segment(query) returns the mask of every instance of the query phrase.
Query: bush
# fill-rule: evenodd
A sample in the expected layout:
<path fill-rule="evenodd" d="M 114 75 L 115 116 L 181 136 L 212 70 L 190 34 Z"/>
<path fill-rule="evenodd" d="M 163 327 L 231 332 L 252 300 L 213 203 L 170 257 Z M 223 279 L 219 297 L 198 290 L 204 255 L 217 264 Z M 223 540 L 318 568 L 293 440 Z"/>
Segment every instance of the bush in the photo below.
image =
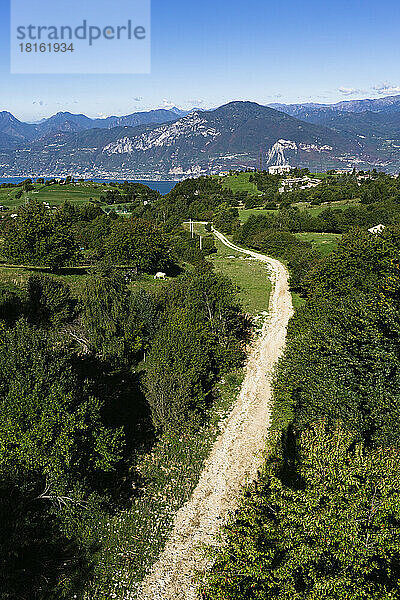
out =
<path fill-rule="evenodd" d="M 249 326 L 236 300 L 236 290 L 228 279 L 207 270 L 184 278 L 166 290 L 159 300 L 164 303 L 163 322 L 152 343 L 148 359 L 144 387 L 146 396 L 151 408 L 154 426 L 158 429 L 165 429 L 183 424 L 188 421 L 199 424 L 204 416 L 204 412 L 212 396 L 212 387 L 218 376 L 242 364 L 244 356 L 243 349 L 243 340 L 247 339 Z"/>
<path fill-rule="evenodd" d="M 145 382 L 145 393 L 150 406 L 154 425 L 157 430 L 166 429 L 184 424 L 189 420 L 199 422 L 199 417 L 204 410 L 212 379 L 212 368 L 210 347 L 211 343 L 210 335 L 194 317 L 189 310 L 172 315 L 168 315 L 168 321 L 157 333 L 153 342 L 147 366 Z"/>
<path fill-rule="evenodd" d="M 280 458 L 276 455 L 271 458 L 257 485 L 249 491 L 238 513 L 225 530 L 225 542 L 208 577 L 203 596 L 208 600 L 266 599 L 325 600 L 399 599 L 398 574 L 398 549 L 400 541 L 400 476 L 397 450 L 366 450 L 360 445 L 354 445 L 352 435 L 339 430 L 329 431 L 322 422 L 302 435 L 299 447 L 292 445 L 290 455 Z"/>
<path fill-rule="evenodd" d="M 90 396 L 74 372 L 72 358 L 56 338 L 21 321 L 11 331 L 0 326 L 0 408 L 2 416 L 0 423 L 0 516 L 2 524 L 0 531 L 0 595 L 2 599 L 21 598 L 25 600 L 51 598 L 71 598 L 79 585 L 79 577 L 88 573 L 88 564 L 84 557 L 92 543 L 99 543 L 90 533 L 86 520 L 95 515 L 106 502 L 108 480 L 120 461 L 123 442 L 121 431 L 105 427 L 102 418 L 103 403 L 97 398 Z"/>
<path fill-rule="evenodd" d="M 116 365 L 135 363 L 138 355 L 144 348 L 145 340 L 143 325 L 137 317 L 137 311 L 134 306 L 130 304 L 130 294 L 123 274 L 104 264 L 86 281 L 80 297 L 81 314 L 80 319 L 84 339 L 87 345 L 87 349 L 103 360 L 110 361 Z"/>
<path fill-rule="evenodd" d="M 0 319 L 10 324 L 16 320 L 22 315 L 25 308 L 25 299 L 22 290 L 11 284 L 0 284 Z"/>
<path fill-rule="evenodd" d="M 150 222 L 139 219 L 116 219 L 113 224 L 110 234 L 105 243 L 105 254 L 109 260 L 113 261 L 115 264 L 132 265 L 140 272 L 154 272 L 167 266 L 169 261 L 169 250 L 168 239 L 161 228 Z"/>
<path fill-rule="evenodd" d="M 70 289 L 67 285 L 50 277 L 42 276 L 31 276 L 28 281 L 28 313 L 31 320 L 38 325 L 50 327 L 57 327 L 71 320 L 74 314 L 74 309 L 75 303 L 71 296 Z"/>
<path fill-rule="evenodd" d="M 66 224 L 56 215 L 47 212 L 41 203 L 31 200 L 28 205 L 19 209 L 17 218 L 9 222 L 5 230 L 5 239 L 4 246 L 5 256 L 11 261 L 20 264 L 47 266 L 52 270 L 57 272 L 61 267 L 75 264 L 79 256 L 78 245 Z"/>
<path fill-rule="evenodd" d="M 275 231 L 277 230 L 269 231 L 268 230 L 253 237 L 253 245 L 264 253 L 277 257 L 282 257 L 282 258 L 290 256 L 293 250 L 299 248 L 311 248 L 311 243 L 302 241 L 298 239 L 291 233 L 284 231 Z"/>

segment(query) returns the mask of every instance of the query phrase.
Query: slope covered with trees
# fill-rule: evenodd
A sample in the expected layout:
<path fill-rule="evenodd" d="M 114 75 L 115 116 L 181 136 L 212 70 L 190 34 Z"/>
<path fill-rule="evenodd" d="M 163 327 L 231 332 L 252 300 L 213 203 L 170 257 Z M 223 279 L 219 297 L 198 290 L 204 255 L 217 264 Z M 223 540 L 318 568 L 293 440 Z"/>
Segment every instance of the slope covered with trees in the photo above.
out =
<path fill-rule="evenodd" d="M 276 373 L 274 392 L 274 417 L 267 463 L 256 484 L 249 489 L 237 514 L 225 530 L 225 541 L 221 551 L 215 553 L 215 562 L 205 587 L 205 598 L 245 599 L 270 598 L 326 599 L 399 598 L 399 488 L 400 390 L 398 372 L 400 361 L 399 259 L 400 232 L 397 226 L 377 236 L 356 228 L 345 236 L 337 251 L 313 263 L 304 279 L 305 306 L 298 310 L 290 325 L 288 347 Z"/>
<path fill-rule="evenodd" d="M 149 213 L 146 218 L 107 215 L 95 205 L 74 206 L 68 203 L 53 211 L 36 202 L 31 202 L 1 222 L 1 251 L 6 260 L 31 268 L 26 284 L 0 283 L 0 400 L 2 415 L 0 430 L 0 513 L 3 526 L 0 535 L 0 599 L 31 599 L 107 597 L 116 592 L 112 574 L 131 570 L 132 558 L 120 550 L 128 538 L 122 534 L 124 528 L 143 529 L 142 540 L 148 542 L 144 529 L 153 526 L 156 512 L 162 504 L 156 494 L 149 496 L 148 490 L 160 485 L 162 469 L 175 467 L 175 451 L 189 452 L 180 438 L 199 445 L 200 437 L 215 435 L 214 406 L 224 406 L 216 383 L 241 367 L 250 326 L 237 299 L 237 290 L 228 279 L 215 273 L 205 257 L 212 248 L 202 250 L 181 226 L 162 224 Z M 66 274 L 84 261 L 86 272 L 78 288 L 70 288 Z M 163 285 L 156 285 L 152 276 L 160 268 L 175 276 Z M 192 474 L 193 481 L 207 450 L 206 438 Z M 158 469 L 151 465 L 153 456 L 162 454 L 164 461 Z M 140 579 L 141 561 L 149 560 L 150 554 L 137 557 L 135 565 Z M 140 284 L 145 273 L 153 282 L 146 291 Z M 153 506 L 154 512 L 145 516 L 136 506 Z M 188 491 L 182 485 L 181 503 Z"/>

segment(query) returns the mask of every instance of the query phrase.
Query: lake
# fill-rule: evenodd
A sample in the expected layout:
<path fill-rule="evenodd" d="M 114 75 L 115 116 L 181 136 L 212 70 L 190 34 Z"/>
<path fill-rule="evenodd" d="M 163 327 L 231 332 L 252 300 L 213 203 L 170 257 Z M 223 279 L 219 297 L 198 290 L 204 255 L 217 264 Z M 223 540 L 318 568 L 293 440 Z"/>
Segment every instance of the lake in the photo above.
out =
<path fill-rule="evenodd" d="M 176 181 L 153 181 L 133 180 L 129 180 L 130 182 L 139 183 L 146 185 L 152 189 L 159 191 L 163 195 L 168 194 L 171 190 L 176 184 Z M 11 177 L 9 178 L 0 178 L 0 183 L 19 183 L 28 177 Z M 102 183 L 114 182 L 123 183 L 124 180 L 106 179 L 94 179 L 94 178 L 89 181 L 92 181 Z M 43 178 L 46 180 L 53 179 L 51 178 Z"/>

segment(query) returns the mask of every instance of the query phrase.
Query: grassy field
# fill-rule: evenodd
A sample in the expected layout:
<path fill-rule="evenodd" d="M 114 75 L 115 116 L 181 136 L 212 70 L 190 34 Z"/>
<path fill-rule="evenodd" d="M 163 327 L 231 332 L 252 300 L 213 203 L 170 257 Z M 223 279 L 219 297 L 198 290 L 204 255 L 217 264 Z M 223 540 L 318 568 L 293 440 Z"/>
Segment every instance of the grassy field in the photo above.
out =
<path fill-rule="evenodd" d="M 294 206 L 296 206 L 302 210 L 306 210 L 313 216 L 318 216 L 320 213 L 329 208 L 341 210 L 346 210 L 349 208 L 359 205 L 359 200 L 354 199 L 352 200 L 344 200 L 336 202 L 329 203 L 325 203 L 319 206 L 312 206 L 308 204 L 302 203 L 295 204 Z"/>
<path fill-rule="evenodd" d="M 320 206 L 314 206 L 304 203 L 300 203 L 292 205 L 302 210 L 306 210 L 313 216 L 318 216 L 320 213 L 329 208 L 344 210 L 359 205 L 358 200 L 347 200 L 331 203 L 325 203 Z M 260 215 L 277 214 L 278 210 L 266 210 L 262 208 L 254 208 L 250 209 L 239 209 L 239 217 L 242 223 L 246 222 L 251 215 Z"/>
<path fill-rule="evenodd" d="M 239 289 L 239 296 L 244 307 L 247 313 L 255 316 L 263 312 L 268 311 L 271 286 L 267 267 L 258 261 L 248 260 L 245 254 L 232 250 L 224 245 L 218 239 L 214 238 L 214 242 L 217 249 L 217 253 L 209 256 L 208 259 L 214 266 L 216 272 L 228 276 Z M 205 230 L 203 225 L 196 225 L 195 230 L 198 234 L 205 236 L 210 235 Z"/>
<path fill-rule="evenodd" d="M 220 179 L 224 188 L 231 189 L 234 193 L 238 191 L 246 191 L 253 194 L 258 194 L 259 192 L 255 184 L 248 181 L 251 173 L 238 173 L 240 174 L 221 177 Z"/>
<path fill-rule="evenodd" d="M 62 205 L 66 200 L 78 204 L 83 204 L 88 202 L 90 198 L 94 200 L 99 200 L 101 195 L 104 195 L 107 190 L 112 189 L 108 184 L 84 182 L 84 183 L 63 185 L 55 184 L 46 186 L 41 184 L 34 184 L 34 190 L 23 194 L 19 199 L 15 197 L 18 192 L 21 191 L 22 187 L 6 188 L 0 188 L 0 204 L 9 209 L 13 209 L 23 204 L 29 199 L 36 199 L 43 202 L 47 202 L 52 206 L 57 206 Z"/>
<path fill-rule="evenodd" d="M 267 267 L 261 262 L 247 259 L 246 255 L 229 249 L 218 240 L 214 240 L 218 251 L 217 254 L 210 256 L 209 259 L 213 264 L 217 272 L 227 275 L 240 290 L 239 295 L 246 312 L 250 314 L 255 315 L 268 311 L 271 286 Z"/>
<path fill-rule="evenodd" d="M 300 308 L 306 304 L 306 299 L 301 296 L 297 293 L 295 292 L 291 292 L 293 305 L 293 306 L 296 311 L 299 307 Z"/>
<path fill-rule="evenodd" d="M 84 268 L 62 269 L 59 274 L 50 274 L 48 269 L 37 267 L 39 268 L 19 266 L 5 266 L 0 263 L 0 283 L 7 284 L 13 284 L 21 287 L 25 287 L 29 278 L 34 275 L 50 275 L 55 279 L 69 285 L 73 294 L 77 296 L 80 292 L 84 283 L 88 276 L 88 271 Z"/>
<path fill-rule="evenodd" d="M 51 273 L 47 268 L 16 266 L 6 266 L 0 262 L 0 284 L 13 284 L 25 289 L 29 277 L 36 275 L 44 275 L 52 277 L 56 280 L 69 285 L 73 296 L 78 297 L 82 291 L 85 283 L 90 276 L 90 267 L 64 268 L 57 274 Z M 155 280 L 152 275 L 144 274 L 141 278 L 132 282 L 129 286 L 131 290 L 144 290 L 149 291 L 169 285 L 171 278 L 164 281 L 160 280 Z"/>
<path fill-rule="evenodd" d="M 313 233 L 315 232 L 307 233 L 303 232 L 301 233 L 297 233 L 296 236 L 303 241 L 312 242 L 313 248 L 319 251 L 324 256 L 329 254 L 336 249 L 341 238 L 341 234 L 327 233 Z"/>
<path fill-rule="evenodd" d="M 267 215 L 276 214 L 279 212 L 276 210 L 267 210 L 260 208 L 253 208 L 251 209 L 240 209 L 239 212 L 239 218 L 242 223 L 244 223 L 248 220 L 250 216 L 255 215 Z"/>
<path fill-rule="evenodd" d="M 240 297 L 243 305 L 249 314 L 256 315 L 268 310 L 269 300 L 272 287 L 268 275 L 267 267 L 258 261 L 246 260 L 245 255 L 230 249 L 218 240 L 214 240 L 218 253 L 207 258 L 215 265 L 215 270 L 228 276 L 240 288 Z M 299 239 L 312 243 L 312 247 L 317 250 L 325 257 L 336 249 L 341 238 L 341 234 L 308 232 L 295 234 Z M 295 310 L 305 304 L 305 299 L 295 293 L 292 293 L 293 303 Z M 202 235 L 208 235 L 203 225 L 196 225 L 196 232 Z"/>

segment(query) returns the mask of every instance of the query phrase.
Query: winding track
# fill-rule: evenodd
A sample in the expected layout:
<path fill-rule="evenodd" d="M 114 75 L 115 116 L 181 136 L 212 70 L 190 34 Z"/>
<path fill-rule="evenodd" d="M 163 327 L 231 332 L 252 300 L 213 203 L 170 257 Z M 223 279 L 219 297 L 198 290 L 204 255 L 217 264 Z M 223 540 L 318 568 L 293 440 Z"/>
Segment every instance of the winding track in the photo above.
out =
<path fill-rule="evenodd" d="M 288 281 L 288 272 L 282 263 L 266 256 L 240 247 L 230 242 L 222 233 L 212 230 L 216 237 L 228 247 L 265 263 L 269 266 L 273 285 L 269 309 L 269 317 L 249 354 L 244 381 L 240 393 L 206 462 L 198 484 L 189 500 L 177 513 L 173 530 L 162 554 L 143 583 L 140 600 L 194 600 L 198 598 L 194 577 L 195 572 L 207 569 L 207 562 L 202 552 L 203 545 L 212 543 L 221 526 L 229 515 L 236 507 L 241 491 L 245 485 L 255 479 L 263 460 L 262 456 L 269 427 L 271 410 L 271 378 L 274 366 L 284 351 L 288 322 L 294 312 Z"/>

